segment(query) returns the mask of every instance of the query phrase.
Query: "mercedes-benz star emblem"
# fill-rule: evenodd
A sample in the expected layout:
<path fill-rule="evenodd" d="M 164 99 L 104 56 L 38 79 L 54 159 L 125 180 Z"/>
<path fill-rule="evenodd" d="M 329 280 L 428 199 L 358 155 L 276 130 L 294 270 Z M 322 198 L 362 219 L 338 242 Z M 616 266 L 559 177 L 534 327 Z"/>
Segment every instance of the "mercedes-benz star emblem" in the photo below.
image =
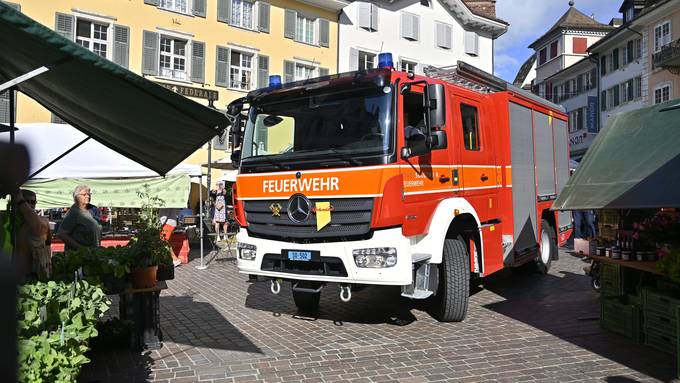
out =
<path fill-rule="evenodd" d="M 291 197 L 289 201 L 287 210 L 289 218 L 296 223 L 301 223 L 307 220 L 311 212 L 312 208 L 311 203 L 307 197 L 301 194 L 296 194 Z"/>

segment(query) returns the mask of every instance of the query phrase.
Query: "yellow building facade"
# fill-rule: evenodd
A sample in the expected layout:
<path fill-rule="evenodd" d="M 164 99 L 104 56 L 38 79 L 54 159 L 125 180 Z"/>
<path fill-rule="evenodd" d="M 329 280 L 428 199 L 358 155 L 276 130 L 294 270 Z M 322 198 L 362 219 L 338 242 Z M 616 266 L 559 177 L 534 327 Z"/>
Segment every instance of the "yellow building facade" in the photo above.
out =
<path fill-rule="evenodd" d="M 245 95 L 248 91 L 267 85 L 269 75 L 281 75 L 283 82 L 292 81 L 337 72 L 338 14 L 346 2 L 335 0 L 314 0 L 302 2 L 287 0 L 257 1 L 239 0 L 14 0 L 5 2 L 18 8 L 26 15 L 108 59 L 152 81 L 174 90 L 201 104 L 224 109 L 229 102 Z M 43 122 L 61 122 L 60 118 L 20 93 L 17 98 L 17 123 Z M 187 163 L 197 164 L 207 162 L 207 144 L 187 159 Z M 225 156 L 224 145 L 213 151 L 213 160 Z M 215 172 L 213 179 L 221 174 Z"/>

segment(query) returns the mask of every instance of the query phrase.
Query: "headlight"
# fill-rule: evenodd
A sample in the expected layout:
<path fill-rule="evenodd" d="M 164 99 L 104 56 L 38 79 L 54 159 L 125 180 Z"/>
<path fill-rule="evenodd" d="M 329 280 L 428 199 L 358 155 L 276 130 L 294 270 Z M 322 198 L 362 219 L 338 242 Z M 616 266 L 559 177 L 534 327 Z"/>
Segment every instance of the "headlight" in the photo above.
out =
<path fill-rule="evenodd" d="M 356 266 L 363 268 L 383 268 L 395 266 L 397 262 L 397 252 L 396 248 L 385 247 L 383 248 L 376 248 L 356 249 L 352 251 Z"/>
<path fill-rule="evenodd" d="M 239 256 L 240 259 L 249 260 L 254 260 L 256 257 L 257 252 L 256 251 L 257 249 L 255 245 L 253 245 L 245 243 L 240 243 L 240 241 L 237 245 L 238 252 Z"/>

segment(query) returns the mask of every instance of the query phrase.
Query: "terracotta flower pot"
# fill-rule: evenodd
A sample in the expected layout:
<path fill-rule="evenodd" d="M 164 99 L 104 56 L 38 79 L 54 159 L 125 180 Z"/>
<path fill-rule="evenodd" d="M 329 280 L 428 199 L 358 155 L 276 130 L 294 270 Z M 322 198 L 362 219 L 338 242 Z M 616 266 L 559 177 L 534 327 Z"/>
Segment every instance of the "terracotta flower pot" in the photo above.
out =
<path fill-rule="evenodd" d="M 156 286 L 157 280 L 157 272 L 158 266 L 149 266 L 151 267 L 138 268 L 131 270 L 130 274 L 130 278 L 133 288 L 138 289 L 151 288 Z"/>

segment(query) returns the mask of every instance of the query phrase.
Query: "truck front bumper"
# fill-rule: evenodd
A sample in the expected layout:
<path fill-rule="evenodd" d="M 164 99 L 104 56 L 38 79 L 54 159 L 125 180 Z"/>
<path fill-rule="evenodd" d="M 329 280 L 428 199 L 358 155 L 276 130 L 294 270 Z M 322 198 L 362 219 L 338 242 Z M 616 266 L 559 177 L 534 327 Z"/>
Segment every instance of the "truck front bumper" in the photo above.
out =
<path fill-rule="evenodd" d="M 394 228 L 382 230 L 376 230 L 371 239 L 356 241 L 303 244 L 293 243 L 250 237 L 245 229 L 241 229 L 237 236 L 237 242 L 256 246 L 256 256 L 254 260 L 241 259 L 240 252 L 237 257 L 237 264 L 239 272 L 243 273 L 284 279 L 359 284 L 388 285 L 409 285 L 412 281 L 412 266 L 409 239 L 403 236 L 401 228 Z M 321 256 L 340 259 L 347 273 L 346 277 L 311 274 L 307 274 L 303 272 L 282 272 L 262 270 L 262 264 L 265 254 L 274 255 L 281 255 L 284 249 L 288 250 L 309 251 L 319 251 Z M 380 247 L 391 247 L 397 249 L 397 262 L 393 267 L 379 268 L 361 268 L 356 265 L 352 252 L 356 249 L 377 248 Z"/>

